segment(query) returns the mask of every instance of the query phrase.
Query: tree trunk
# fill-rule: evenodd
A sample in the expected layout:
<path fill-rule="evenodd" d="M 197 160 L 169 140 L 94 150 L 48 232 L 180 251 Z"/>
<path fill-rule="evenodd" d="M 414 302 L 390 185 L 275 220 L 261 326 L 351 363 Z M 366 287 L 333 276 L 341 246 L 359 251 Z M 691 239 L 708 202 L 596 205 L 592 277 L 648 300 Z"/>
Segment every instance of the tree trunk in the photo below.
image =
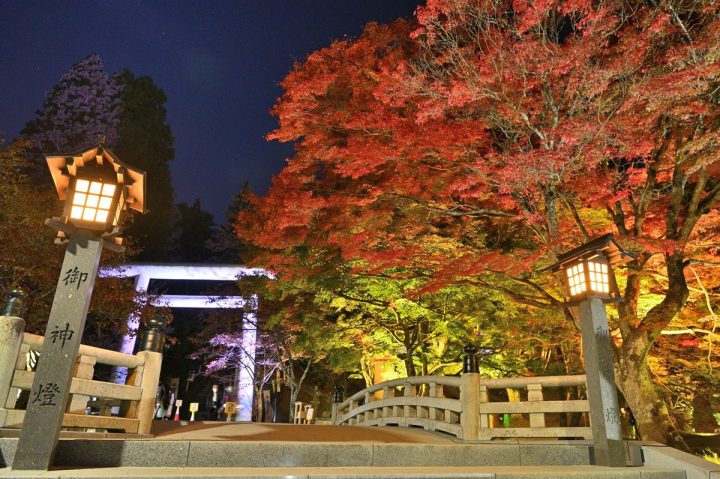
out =
<path fill-rule="evenodd" d="M 295 404 L 297 400 L 300 391 L 300 387 L 294 382 L 290 382 L 290 402 L 289 413 L 290 423 L 294 423 L 295 416 L 294 411 L 295 413 Z"/>
<path fill-rule="evenodd" d="M 616 366 L 616 380 L 636 420 L 640 435 L 643 440 L 654 441 L 687 450 L 687 446 L 675 426 L 666 403 L 658 391 L 650 376 L 650 371 L 646 361 L 646 352 L 649 347 L 650 340 L 648 334 L 638 335 L 634 340 L 625 342 L 618 351 Z"/>
<path fill-rule="evenodd" d="M 416 372 L 414 363 L 414 359 L 411 353 L 408 353 L 407 356 L 404 361 L 408 378 L 409 377 L 416 376 Z"/>
<path fill-rule="evenodd" d="M 704 388 L 697 389 L 693 398 L 693 405 L 692 426 L 695 433 L 713 433 L 718 425 L 713 415 L 712 400 L 712 388 Z"/>

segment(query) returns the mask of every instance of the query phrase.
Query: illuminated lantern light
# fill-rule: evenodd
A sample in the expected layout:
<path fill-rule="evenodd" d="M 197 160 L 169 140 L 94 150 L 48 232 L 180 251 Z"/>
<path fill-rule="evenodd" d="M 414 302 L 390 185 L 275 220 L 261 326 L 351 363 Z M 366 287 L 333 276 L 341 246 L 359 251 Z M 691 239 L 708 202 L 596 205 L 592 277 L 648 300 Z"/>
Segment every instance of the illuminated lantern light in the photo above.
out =
<path fill-rule="evenodd" d="M 621 249 L 613 239 L 612 233 L 591 241 L 564 254 L 558 256 L 558 263 L 550 268 L 559 276 L 566 302 L 576 304 L 589 297 L 598 297 L 603 299 L 607 302 L 614 302 L 620 300 L 620 293 L 616 283 L 612 266 L 625 263 L 632 260 L 631 256 Z"/>
<path fill-rule="evenodd" d="M 82 179 L 78 179 L 75 184 L 74 193 L 71 202 L 71 207 L 70 218 L 74 220 L 79 220 L 88 221 L 104 225 L 107 223 L 115 198 L 115 193 L 117 189 L 115 184 L 104 183 L 101 181 L 90 181 Z"/>
<path fill-rule="evenodd" d="M 93 230 L 107 240 L 111 240 L 120 250 L 122 241 L 120 237 L 121 213 L 128 208 L 144 213 L 145 173 L 120 162 L 115 155 L 101 144 L 92 147 L 72 155 L 47 156 L 47 162 L 60 199 L 66 201 L 63 216 L 51 219 L 45 222 L 58 229 L 59 242 L 63 242 L 74 229 Z"/>

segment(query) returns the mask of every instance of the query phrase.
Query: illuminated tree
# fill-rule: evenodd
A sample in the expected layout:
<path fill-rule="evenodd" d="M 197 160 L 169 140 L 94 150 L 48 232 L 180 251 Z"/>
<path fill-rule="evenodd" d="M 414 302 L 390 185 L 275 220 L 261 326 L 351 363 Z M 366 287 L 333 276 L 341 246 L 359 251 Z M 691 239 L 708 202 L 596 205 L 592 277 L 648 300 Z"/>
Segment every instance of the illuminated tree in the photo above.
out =
<path fill-rule="evenodd" d="M 654 8 L 617 2 L 600 5 L 577 1 L 517 5 L 516 17 L 508 17 L 503 5 L 459 1 L 449 6 L 432 1 L 417 14 L 423 27 L 415 32 L 424 50 L 409 76 L 416 81 L 411 94 L 434 92 L 423 105 L 430 117 L 441 117 L 463 122 L 475 114 L 493 134 L 492 149 L 473 158 L 474 186 L 494 194 L 498 205 L 514 213 L 534 232 L 539 250 L 552 253 L 570 236 L 586 238 L 607 227 L 608 219 L 638 259 L 629 265 L 623 302 L 618 308 L 617 380 L 646 438 L 680 443 L 661 395 L 652 381 L 646 360 L 654 342 L 685 305 L 689 295 L 684 269 L 694 261 L 713 259 L 714 251 L 703 246 L 700 233 L 713 223 L 720 191 L 717 175 L 718 125 L 718 70 L 714 60 L 719 44 L 717 7 L 708 2 L 665 2 Z M 644 286 L 659 294 L 656 302 L 641 310 L 638 305 Z M 584 208 L 605 208 L 606 220 L 584 213 Z M 647 280 L 649 275 L 664 276 L 663 281 Z"/>
<path fill-rule="evenodd" d="M 249 222 L 240 233 L 268 252 L 264 263 L 292 277 L 315 274 L 315 269 L 298 267 L 295 260 L 303 252 L 354 264 L 355 272 L 422 280 L 418 295 L 453 285 L 467 285 L 501 292 L 518 304 L 564 314 L 572 325 L 578 320 L 563 304 L 551 278 L 542 271 L 558 253 L 593 236 L 612 230 L 636 257 L 622 283 L 625 299 L 614 320 L 619 384 L 646 439 L 680 443 L 663 396 L 652 381 L 648 361 L 654 343 L 688 305 L 687 267 L 693 264 L 704 280 L 715 263 L 715 219 L 720 187 L 717 176 L 718 140 L 718 7 L 710 2 L 663 2 L 659 5 L 577 0 L 527 3 L 431 0 L 416 13 L 420 27 L 401 21 L 385 27 L 370 24 L 358 40 L 337 42 L 296 66 L 283 83 L 285 93 L 274 109 L 281 125 L 269 138 L 297 143 L 297 154 L 275 178 L 267 195 L 255 201 L 253 214 L 266 221 Z M 710 347 L 709 369 L 716 362 Z"/>

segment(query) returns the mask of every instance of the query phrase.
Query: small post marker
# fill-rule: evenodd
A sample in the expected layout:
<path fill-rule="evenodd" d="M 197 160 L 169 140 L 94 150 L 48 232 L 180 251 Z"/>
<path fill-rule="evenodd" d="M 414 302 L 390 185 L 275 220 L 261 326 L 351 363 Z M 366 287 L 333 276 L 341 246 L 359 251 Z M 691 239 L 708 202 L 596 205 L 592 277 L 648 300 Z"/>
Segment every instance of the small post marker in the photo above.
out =
<path fill-rule="evenodd" d="M 231 422 L 231 419 L 235 413 L 236 412 L 237 404 L 236 402 L 231 402 L 229 401 L 225 403 L 225 412 L 227 416 L 226 422 Z"/>
<path fill-rule="evenodd" d="M 176 409 L 174 417 L 174 421 L 179 421 L 180 419 L 180 407 L 182 406 L 183 400 L 178 399 L 178 400 L 175 401 L 175 405 Z"/>
<path fill-rule="evenodd" d="M 189 408 L 191 415 L 190 421 L 195 421 L 195 413 L 198 411 L 199 407 L 199 403 L 195 402 L 191 403 L 190 402 Z"/>

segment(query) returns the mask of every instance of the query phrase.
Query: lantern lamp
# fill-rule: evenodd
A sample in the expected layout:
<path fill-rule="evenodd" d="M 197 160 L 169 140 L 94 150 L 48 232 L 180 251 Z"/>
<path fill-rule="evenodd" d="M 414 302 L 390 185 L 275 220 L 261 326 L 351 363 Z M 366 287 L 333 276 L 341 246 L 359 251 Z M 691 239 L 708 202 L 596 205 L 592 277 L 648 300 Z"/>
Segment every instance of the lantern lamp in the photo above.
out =
<path fill-rule="evenodd" d="M 620 248 L 611 233 L 595 239 L 579 247 L 558 256 L 558 263 L 552 267 L 553 272 L 557 275 L 562 285 L 566 303 L 576 304 L 585 299 L 592 297 L 600 298 L 607 302 L 616 302 L 621 300 L 620 292 L 616 283 L 612 266 L 626 263 L 632 260 L 631 256 Z"/>
<path fill-rule="evenodd" d="M 50 338 L 55 330 L 68 332 L 61 342 L 44 341 L 41 352 L 42 361 L 38 362 L 31 389 L 38 398 L 50 390 L 51 394 L 49 401 L 29 401 L 13 463 L 13 470 L 48 470 L 53 461 L 69 400 L 74 371 L 103 248 L 119 252 L 124 250 L 120 233 L 122 211 L 129 208 L 144 213 L 145 174 L 120 162 L 111 151 L 105 148 L 102 136 L 98 145 L 71 155 L 53 155 L 46 158 L 59 198 L 66 201 L 62 216 L 50 218 L 45 223 L 58 231 L 57 243 L 68 242 L 45 332 L 45 338 Z"/>
<path fill-rule="evenodd" d="M 620 467 L 625 466 L 625 455 L 621 429 L 611 341 L 605 303 L 622 301 L 614 276 L 613 266 L 626 263 L 634 259 L 613 240 L 613 234 L 607 234 L 558 256 L 558 263 L 550 268 L 559 278 L 563 288 L 566 304 L 576 306 L 581 330 L 587 391 L 590 408 L 595 464 L 603 466 Z"/>
<path fill-rule="evenodd" d="M 107 240 L 111 238 L 118 247 L 122 241 L 119 236 L 123 210 L 130 209 L 144 213 L 145 181 L 145 173 L 119 161 L 112 152 L 101 143 L 93 147 L 71 155 L 53 155 L 46 158 L 59 198 L 65 201 L 65 207 L 61 217 L 49 219 L 46 223 L 58 229 L 60 242 L 65 241 L 67 236 L 77 229 L 93 231 Z"/>

